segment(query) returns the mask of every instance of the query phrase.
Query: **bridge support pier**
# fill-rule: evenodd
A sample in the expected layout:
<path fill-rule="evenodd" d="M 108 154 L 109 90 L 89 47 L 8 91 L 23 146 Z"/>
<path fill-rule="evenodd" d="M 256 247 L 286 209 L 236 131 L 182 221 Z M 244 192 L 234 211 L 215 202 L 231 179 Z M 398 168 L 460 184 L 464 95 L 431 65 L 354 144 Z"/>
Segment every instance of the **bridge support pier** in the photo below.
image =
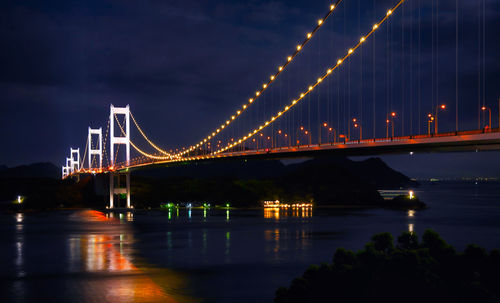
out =
<path fill-rule="evenodd" d="M 130 182 L 130 172 L 123 173 L 115 172 L 109 172 L 110 177 L 109 186 L 110 191 L 109 194 L 109 208 L 111 209 L 115 208 L 114 197 L 116 195 L 121 195 L 126 194 L 126 208 L 131 208 Z M 121 187 L 122 179 L 123 175 L 125 178 L 125 187 Z M 114 185 L 116 180 L 116 186 Z"/>

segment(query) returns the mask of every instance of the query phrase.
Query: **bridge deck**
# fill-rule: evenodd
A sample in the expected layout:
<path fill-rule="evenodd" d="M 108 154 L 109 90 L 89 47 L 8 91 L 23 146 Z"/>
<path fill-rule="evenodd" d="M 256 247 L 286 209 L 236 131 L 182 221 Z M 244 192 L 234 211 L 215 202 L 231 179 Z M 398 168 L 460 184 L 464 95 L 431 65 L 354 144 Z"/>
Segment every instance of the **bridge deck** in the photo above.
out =
<path fill-rule="evenodd" d="M 413 152 L 445 152 L 478 151 L 500 150 L 500 129 L 493 129 L 486 131 L 482 130 L 444 133 L 430 136 L 426 135 L 359 140 L 355 140 L 347 142 L 305 145 L 267 149 L 237 151 L 224 153 L 216 155 L 199 156 L 195 161 L 202 161 L 218 159 L 237 158 L 263 158 L 267 159 L 278 158 L 297 158 L 321 155 L 356 156 L 368 155 L 397 154 Z M 142 163 L 134 162 L 127 168 L 134 169 L 142 167 L 154 165 L 165 165 L 175 163 L 179 161 L 164 160 L 166 161 L 150 161 Z M 117 170 L 123 170 L 127 167 L 121 167 Z"/>

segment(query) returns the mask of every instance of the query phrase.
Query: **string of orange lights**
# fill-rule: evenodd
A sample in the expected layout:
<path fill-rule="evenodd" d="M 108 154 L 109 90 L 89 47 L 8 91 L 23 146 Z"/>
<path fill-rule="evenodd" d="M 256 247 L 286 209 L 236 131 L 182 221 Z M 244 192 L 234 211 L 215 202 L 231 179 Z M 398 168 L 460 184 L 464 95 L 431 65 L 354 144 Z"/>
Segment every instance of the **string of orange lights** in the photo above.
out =
<path fill-rule="evenodd" d="M 131 146 L 138 152 L 144 156 L 145 156 L 152 159 L 161 160 L 173 159 L 175 157 L 171 155 L 165 156 L 159 156 L 147 153 L 141 149 L 130 140 L 129 141 Z M 122 125 L 119 121 L 115 113 L 114 117 L 121 131 L 122 135 L 126 136 L 126 132 L 124 130 Z"/>
<path fill-rule="evenodd" d="M 294 100 L 280 111 L 273 116 L 263 124 L 246 135 L 233 142 L 235 143 L 229 143 L 226 147 L 216 150 L 211 154 L 216 155 L 234 147 L 239 145 L 263 130 L 265 128 L 270 125 L 278 118 L 288 111 L 297 104 L 316 88 L 322 81 L 330 75 L 364 43 L 392 14 L 402 5 L 405 0 L 401 0 L 391 9 L 389 9 L 383 19 L 377 23 L 375 23 L 370 31 L 366 35 L 361 37 L 359 41 L 354 47 L 349 49 L 345 55 L 337 61 L 336 65 L 328 69 L 325 74 L 318 78 L 316 82 L 308 87 L 308 88 L 305 92 L 301 93 L 299 98 Z"/>
<path fill-rule="evenodd" d="M 164 150 L 159 147 L 152 142 L 146 135 L 141 128 L 131 112 L 130 111 L 130 115 L 135 125 L 139 131 L 140 133 L 149 144 L 155 149 L 161 153 L 168 156 L 171 156 L 171 154 Z"/>
<path fill-rule="evenodd" d="M 290 104 L 286 106 L 263 124 L 253 130 L 246 135 L 238 139 L 233 141 L 226 146 L 212 152 L 210 156 L 205 155 L 201 156 L 179 158 L 183 155 L 197 148 L 208 140 L 212 138 L 211 135 L 196 145 L 177 154 L 170 156 L 160 156 L 147 153 L 139 149 L 136 145 L 131 142 L 131 145 L 142 155 L 152 159 L 161 160 L 167 160 L 178 161 L 204 159 L 214 157 L 221 153 L 241 144 L 242 143 L 251 138 L 273 123 L 277 119 L 287 112 L 301 101 L 317 87 L 323 80 L 329 76 L 360 47 L 381 25 L 385 23 L 388 18 L 403 4 L 405 0 L 400 0 L 393 8 L 388 10 L 384 17 L 377 23 L 374 24 L 371 29 L 366 35 L 361 37 L 358 43 L 353 47 L 347 50 L 346 54 L 337 61 L 336 65 L 330 68 L 321 76 L 317 80 L 314 84 L 310 85 L 306 91 L 302 92 L 297 99 L 292 100 Z M 118 120 L 117 121 L 123 134 L 126 134 Z M 231 122 L 226 122 L 227 126 Z"/>
<path fill-rule="evenodd" d="M 254 103 L 265 90 L 269 87 L 304 48 L 324 23 L 333 13 L 337 7 L 341 4 L 343 0 L 337 0 L 336 2 L 330 5 L 328 11 L 323 18 L 319 19 L 316 26 L 314 27 L 313 31 L 307 33 L 305 39 L 302 43 L 298 44 L 292 55 L 286 57 L 285 64 L 278 66 L 277 71 L 272 75 L 271 75 L 269 80 L 263 84 L 261 88 L 255 92 L 255 96 L 251 98 L 245 103 L 228 119 L 217 128 L 204 138 L 200 140 L 200 142 L 174 155 L 175 156 L 181 156 L 192 151 L 201 146 L 209 140 L 212 139 L 233 122 Z"/>

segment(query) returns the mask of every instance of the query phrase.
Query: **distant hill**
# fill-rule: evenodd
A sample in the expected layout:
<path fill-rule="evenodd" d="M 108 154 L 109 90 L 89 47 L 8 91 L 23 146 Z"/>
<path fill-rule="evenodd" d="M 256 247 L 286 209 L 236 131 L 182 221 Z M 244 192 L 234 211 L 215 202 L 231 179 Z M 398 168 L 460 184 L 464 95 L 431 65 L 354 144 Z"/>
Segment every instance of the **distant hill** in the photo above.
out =
<path fill-rule="evenodd" d="M 36 163 L 28 165 L 23 165 L 10 168 L 4 165 L 0 166 L 0 178 L 44 178 L 59 179 L 61 175 L 61 171 L 60 168 L 49 162 L 42 163 Z"/>
<path fill-rule="evenodd" d="M 381 205 L 385 202 L 376 190 L 382 188 L 397 188 L 417 185 L 407 177 L 389 167 L 380 158 L 372 158 L 362 161 L 353 161 L 343 157 L 322 157 L 303 161 L 299 163 L 287 165 L 278 160 L 248 160 L 236 159 L 186 164 L 179 163 L 174 166 L 154 167 L 134 171 L 132 177 L 132 195 L 135 204 L 144 207 L 152 207 L 166 201 L 174 202 L 199 201 L 218 203 L 226 201 L 236 206 L 257 206 L 259 201 L 276 199 L 289 202 L 313 201 L 318 205 Z"/>
<path fill-rule="evenodd" d="M 389 167 L 380 158 L 372 158 L 362 161 L 353 161 L 343 157 L 323 157 L 306 160 L 300 163 L 286 165 L 278 160 L 227 160 L 154 167 L 133 171 L 131 186 L 133 204 L 138 208 L 156 207 L 165 201 L 176 202 L 202 201 L 212 203 L 229 203 L 234 206 L 259 206 L 260 201 L 277 199 L 288 202 L 298 202 L 311 201 L 317 205 L 366 206 L 383 206 L 387 205 L 376 190 L 382 188 L 397 188 L 417 185 L 407 177 Z M 106 188 L 109 179 L 103 176 L 87 176 L 77 183 L 73 180 L 60 180 L 60 168 L 50 163 L 36 163 L 9 168 L 0 165 L 0 201 L 11 201 L 21 193 L 26 199 L 22 206 L 27 209 L 42 209 L 66 206 L 103 206 L 107 192 L 96 188 Z"/>
<path fill-rule="evenodd" d="M 391 168 L 378 157 L 371 158 L 361 161 L 355 161 L 345 158 L 322 157 L 314 159 L 301 163 L 287 166 L 287 170 L 291 170 L 303 167 L 314 167 L 335 169 L 335 167 L 345 169 L 349 174 L 357 177 L 358 178 L 379 189 L 393 189 L 401 187 L 407 187 L 416 186 L 417 183 L 401 173 Z"/>
<path fill-rule="evenodd" d="M 232 177 L 240 179 L 259 179 L 281 176 L 285 170 L 285 166 L 280 160 L 223 160 L 222 161 L 206 162 L 183 164 L 174 165 L 166 167 L 156 167 L 146 168 L 134 171 L 133 175 L 144 177 L 164 178 L 171 177 L 206 178 L 221 177 Z"/>
<path fill-rule="evenodd" d="M 134 176 L 160 178 L 180 177 L 193 178 L 214 178 L 227 177 L 246 180 L 253 179 L 261 180 L 264 179 L 276 179 L 292 173 L 295 171 L 300 171 L 306 176 L 311 175 L 314 170 L 316 174 L 322 171 L 326 173 L 333 170 L 337 171 L 340 169 L 345 170 L 349 175 L 354 176 L 371 185 L 379 189 L 415 186 L 415 182 L 411 180 L 406 176 L 394 170 L 388 166 L 379 158 L 372 158 L 362 161 L 353 161 L 344 157 L 323 157 L 307 160 L 301 163 L 286 165 L 278 160 L 235 160 L 208 162 L 194 164 L 170 166 L 171 167 L 155 167 L 146 169 L 142 169 L 134 172 Z"/>

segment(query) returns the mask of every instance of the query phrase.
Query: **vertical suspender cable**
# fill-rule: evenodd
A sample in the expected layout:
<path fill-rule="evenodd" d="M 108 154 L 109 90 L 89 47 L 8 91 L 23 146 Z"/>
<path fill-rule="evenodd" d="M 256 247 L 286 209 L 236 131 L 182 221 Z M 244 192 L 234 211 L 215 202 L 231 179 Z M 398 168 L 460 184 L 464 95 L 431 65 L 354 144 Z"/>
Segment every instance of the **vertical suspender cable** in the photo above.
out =
<path fill-rule="evenodd" d="M 372 67 L 372 109 L 373 137 L 375 140 L 376 136 L 376 82 L 375 84 L 376 72 L 375 68 L 376 64 L 376 33 L 373 37 L 373 47 L 372 52 L 373 50 Z M 373 0 L 373 9 L 375 15 L 375 0 Z"/>
<path fill-rule="evenodd" d="M 439 106 L 440 102 L 439 88 L 440 86 L 439 69 L 440 61 L 440 57 L 439 44 L 440 46 L 439 33 L 440 24 L 439 15 L 439 0 L 437 0 L 436 3 L 436 106 Z M 435 121 L 435 125 L 439 124 L 438 123 L 437 118 Z M 436 129 L 436 133 L 438 131 L 437 127 Z"/>
<path fill-rule="evenodd" d="M 483 106 L 487 105 L 486 104 L 486 2 L 487 1 L 483 0 L 483 48 Z"/>
<path fill-rule="evenodd" d="M 409 135 L 413 135 L 413 97 L 414 93 L 413 86 L 414 69 L 413 58 L 413 28 L 414 17 L 413 6 L 414 8 L 413 2 L 413 0 L 410 4 L 410 27 L 409 31 L 410 35 L 409 41 L 410 41 L 409 45 L 410 51 L 410 64 L 409 68 L 410 68 L 409 90 L 410 112 L 410 130 Z"/>
<path fill-rule="evenodd" d="M 402 15 L 401 30 L 401 40 L 402 38 L 401 45 L 401 65 L 402 69 L 400 75 L 401 73 L 401 85 L 402 83 L 401 90 L 401 109 L 402 107 L 401 115 L 402 125 L 401 129 L 402 135 L 403 137 L 405 134 L 405 43 L 404 34 L 405 6 L 403 6 L 401 11 Z"/>
<path fill-rule="evenodd" d="M 421 49 L 421 25 L 420 27 L 421 20 L 420 16 L 421 12 L 420 7 L 420 0 L 417 0 L 418 6 L 418 64 L 417 69 L 418 69 L 417 73 L 418 81 L 417 85 L 418 95 L 418 132 L 417 132 L 420 136 L 421 128 L 420 122 L 421 112 L 422 89 L 422 76 L 420 68 L 421 62 L 421 53 L 420 55 Z"/>
<path fill-rule="evenodd" d="M 361 140 L 361 133 L 362 127 L 365 121 L 364 122 L 363 113 L 363 93 L 364 89 L 363 74 L 363 53 L 364 48 L 362 46 L 360 53 L 360 101 L 359 110 L 360 120 L 362 124 L 359 129 L 360 133 L 359 137 Z M 358 15 L 358 24 L 361 24 L 360 23 L 360 19 L 361 17 L 359 12 Z M 359 28 L 358 32 L 362 31 L 361 30 L 361 26 L 359 25 Z M 358 6 L 358 12 L 361 10 L 360 6 L 359 8 Z"/>
<path fill-rule="evenodd" d="M 455 0 L 455 115 L 456 119 L 455 124 L 455 131 L 458 131 L 459 127 L 458 126 L 458 95 L 458 36 L 458 0 Z"/>
<path fill-rule="evenodd" d="M 481 6 L 481 2 L 478 1 L 478 36 L 477 34 L 478 40 L 478 62 L 477 60 L 478 68 L 478 103 L 477 107 L 478 113 L 478 129 L 482 128 L 481 127 L 481 74 L 481 36 Z"/>

